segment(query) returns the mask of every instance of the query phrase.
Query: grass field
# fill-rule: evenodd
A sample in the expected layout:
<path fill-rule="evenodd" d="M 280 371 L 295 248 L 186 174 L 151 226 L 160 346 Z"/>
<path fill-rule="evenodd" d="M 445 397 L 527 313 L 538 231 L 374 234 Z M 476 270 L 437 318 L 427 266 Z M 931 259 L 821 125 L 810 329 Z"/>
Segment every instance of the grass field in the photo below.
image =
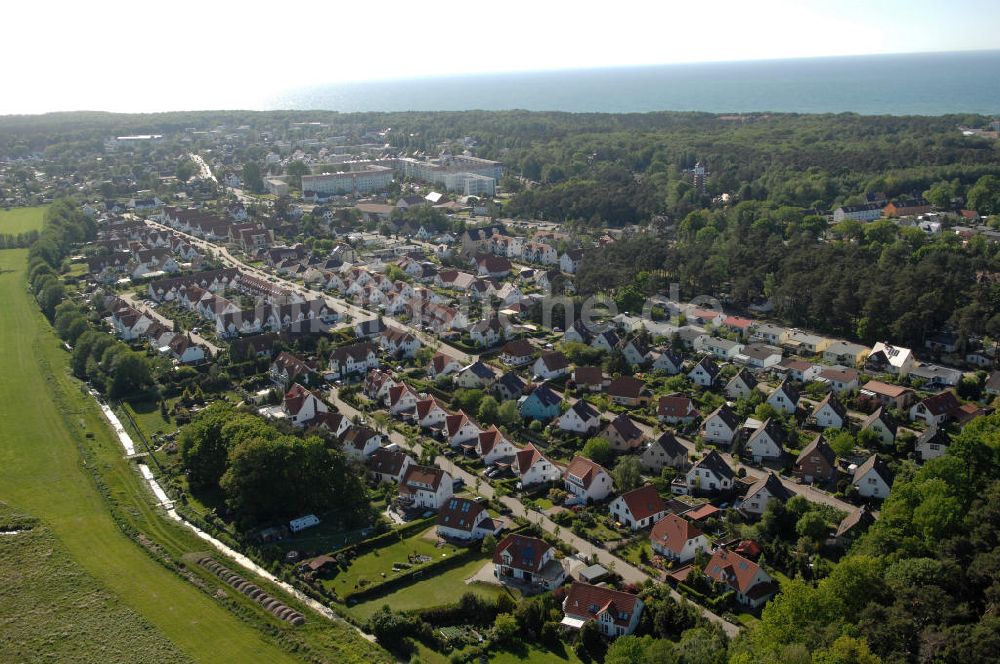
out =
<path fill-rule="evenodd" d="M 496 653 L 491 656 L 489 660 L 491 664 L 519 664 L 523 662 L 529 662 L 533 664 L 581 664 L 580 660 L 569 646 L 565 646 L 564 651 L 560 653 L 545 650 L 533 644 L 524 644 L 524 647 L 513 651 Z"/>
<path fill-rule="evenodd" d="M 372 550 L 354 559 L 346 571 L 341 572 L 331 580 L 324 582 L 326 586 L 342 596 L 368 583 L 375 584 L 396 574 L 393 570 L 393 565 L 397 563 L 408 563 L 408 557 L 412 554 L 430 557 L 434 561 L 439 561 L 452 556 L 461 551 L 458 547 L 448 544 L 440 547 L 436 547 L 436 539 L 432 537 L 435 529 L 432 527 L 392 544 Z"/>
<path fill-rule="evenodd" d="M 39 518 L 58 540 L 61 547 L 103 591 L 148 621 L 190 659 L 201 662 L 286 662 L 299 661 L 273 639 L 291 640 L 291 646 L 303 649 L 302 639 L 320 650 L 312 654 L 329 661 L 387 661 L 386 655 L 346 628 L 323 622 L 312 613 L 307 627 L 295 630 L 265 617 L 263 610 L 241 596 L 220 602 L 157 562 L 118 528 L 109 508 L 131 529 L 140 531 L 175 559 L 185 552 L 204 550 L 205 545 L 188 531 L 164 518 L 152 505 L 149 492 L 130 465 L 95 403 L 67 373 L 67 355 L 27 292 L 24 282 L 26 250 L 0 250 L 0 389 L 0 500 Z M 96 471 L 108 497 L 99 492 L 91 474 Z M 258 627 L 267 624 L 276 637 L 266 636 Z M 241 618 L 226 608 L 227 604 L 239 610 Z"/>
<path fill-rule="evenodd" d="M 166 664 L 191 661 L 145 619 L 105 590 L 71 558 L 45 525 L 26 519 L 0 502 L 0 524 L 30 524 L 30 529 L 14 535 L 0 535 L 0 604 L 4 607 L 0 617 L 0 661 L 19 662 L 83 661 L 114 663 L 151 662 Z"/>
<path fill-rule="evenodd" d="M 0 234 L 15 234 L 27 232 L 33 230 L 41 230 L 43 223 L 43 218 L 46 206 L 39 206 L 37 207 L 31 207 L 13 208 L 9 210 L 0 210 Z"/>
<path fill-rule="evenodd" d="M 498 586 L 481 583 L 466 584 L 464 581 L 482 568 L 486 561 L 486 557 L 471 561 L 442 573 L 395 590 L 389 593 L 355 605 L 348 609 L 349 613 L 359 619 L 365 620 L 378 610 L 382 605 L 387 604 L 395 610 L 402 611 L 448 604 L 456 602 L 467 592 L 473 592 L 485 598 L 494 598 L 505 591 Z"/>

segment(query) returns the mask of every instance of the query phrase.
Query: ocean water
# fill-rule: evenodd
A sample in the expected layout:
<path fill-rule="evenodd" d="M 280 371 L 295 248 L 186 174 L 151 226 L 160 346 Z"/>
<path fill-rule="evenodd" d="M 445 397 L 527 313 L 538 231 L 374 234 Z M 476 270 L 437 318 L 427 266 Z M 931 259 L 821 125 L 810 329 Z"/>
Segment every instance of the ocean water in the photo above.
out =
<path fill-rule="evenodd" d="M 333 84 L 288 91 L 268 99 L 261 106 L 276 109 L 310 109 L 343 111 L 401 111 L 496 110 L 519 109 L 539 111 L 600 112 L 698 111 L 718 113 L 771 111 L 807 113 L 854 112 L 863 114 L 934 115 L 957 113 L 1000 114 L 1000 50 L 945 53 L 841 57 L 674 65 L 605 69 L 499 74 Z"/>

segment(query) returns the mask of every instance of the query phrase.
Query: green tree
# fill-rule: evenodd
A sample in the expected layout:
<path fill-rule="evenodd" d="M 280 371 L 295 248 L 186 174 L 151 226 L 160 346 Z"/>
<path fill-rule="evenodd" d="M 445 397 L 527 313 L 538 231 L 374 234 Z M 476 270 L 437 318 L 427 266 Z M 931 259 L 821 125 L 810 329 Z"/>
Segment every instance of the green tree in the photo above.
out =
<path fill-rule="evenodd" d="M 827 534 L 828 528 L 825 520 L 821 514 L 817 511 L 809 511 L 800 517 L 796 525 L 796 532 L 800 537 L 804 537 L 816 542 L 821 541 Z"/>
<path fill-rule="evenodd" d="M 521 423 L 521 416 L 516 401 L 509 400 L 503 402 L 498 409 L 498 417 L 501 423 L 508 428 L 512 428 Z"/>
<path fill-rule="evenodd" d="M 243 167 L 242 180 L 245 188 L 252 193 L 262 193 L 264 190 L 264 186 L 262 172 L 260 166 L 254 162 L 246 162 Z"/>
<path fill-rule="evenodd" d="M 300 160 L 296 160 L 288 164 L 287 169 L 287 173 L 290 177 L 290 181 L 295 188 L 301 190 L 302 186 L 302 176 L 312 173 L 310 167 Z"/>
<path fill-rule="evenodd" d="M 481 400 L 477 412 L 477 416 L 480 421 L 487 424 L 493 424 L 498 421 L 499 405 L 497 399 L 490 395 L 486 395 Z"/>
<path fill-rule="evenodd" d="M 827 441 L 834 452 L 840 457 L 845 457 L 851 453 L 855 446 L 855 440 L 851 433 L 845 430 L 841 430 L 827 436 Z"/>
<path fill-rule="evenodd" d="M 616 488 L 620 492 L 625 492 L 639 487 L 642 483 L 641 467 L 640 460 L 635 456 L 624 456 L 618 460 L 612 472 Z"/>
<path fill-rule="evenodd" d="M 109 396 L 113 398 L 120 398 L 135 394 L 144 390 L 152 384 L 152 377 L 149 363 L 145 357 L 135 352 L 126 349 L 118 356 L 113 364 L 109 386 Z"/>
<path fill-rule="evenodd" d="M 518 625 L 514 615 L 507 613 L 503 613 L 496 616 L 492 630 L 492 638 L 495 643 L 502 645 L 510 645 L 514 640 L 518 632 Z"/>
<path fill-rule="evenodd" d="M 186 471 L 191 486 L 195 488 L 209 488 L 216 487 L 226 469 L 229 450 L 229 442 L 222 434 L 222 428 L 233 418 L 234 413 L 229 405 L 221 402 L 216 402 L 196 415 L 188 425 L 182 429 L 178 440 L 182 463 Z"/>
<path fill-rule="evenodd" d="M 178 164 L 175 171 L 175 176 L 180 182 L 185 183 L 189 181 L 199 170 L 198 166 L 190 159 L 183 159 Z"/>
<path fill-rule="evenodd" d="M 993 175 L 982 175 L 967 192 L 967 205 L 982 215 L 1000 214 L 1000 177 Z"/>
<path fill-rule="evenodd" d="M 581 452 L 582 455 L 603 466 L 609 467 L 614 459 L 614 453 L 607 438 L 603 437 L 595 437 L 588 440 Z"/>

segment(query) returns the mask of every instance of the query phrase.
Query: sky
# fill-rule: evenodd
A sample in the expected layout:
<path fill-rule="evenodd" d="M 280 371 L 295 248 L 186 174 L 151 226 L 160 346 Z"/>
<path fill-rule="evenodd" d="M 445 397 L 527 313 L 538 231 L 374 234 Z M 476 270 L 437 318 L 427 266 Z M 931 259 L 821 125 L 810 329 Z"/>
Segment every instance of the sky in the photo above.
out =
<path fill-rule="evenodd" d="M 546 0 L 483 2 L 464 0 L 383 0 L 369 3 L 346 0 L 275 2 L 215 0 L 98 0 L 92 4 L 66 0 L 30 0 L 5 4 L 2 14 L 0 114 L 74 110 L 138 111 L 229 108 L 255 108 L 281 90 L 336 82 L 442 76 L 464 74 L 682 63 L 1000 48 L 1000 3 L 995 0 L 757 0 L 618 0 L 614 2 Z"/>

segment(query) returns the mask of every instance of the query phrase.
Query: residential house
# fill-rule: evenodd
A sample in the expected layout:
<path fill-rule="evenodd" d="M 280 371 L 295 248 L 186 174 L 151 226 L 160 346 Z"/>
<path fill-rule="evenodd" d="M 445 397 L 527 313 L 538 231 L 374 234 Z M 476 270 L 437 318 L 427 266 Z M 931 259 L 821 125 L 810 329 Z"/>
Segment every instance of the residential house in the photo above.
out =
<path fill-rule="evenodd" d="M 363 461 L 381 447 L 382 435 L 369 427 L 361 425 L 350 425 L 340 436 L 340 441 L 345 455 L 349 458 Z"/>
<path fill-rule="evenodd" d="M 928 397 L 910 407 L 910 420 L 922 420 L 928 425 L 940 425 L 955 417 L 961 407 L 961 403 L 952 391 L 947 390 Z"/>
<path fill-rule="evenodd" d="M 649 351 L 647 346 L 637 337 L 632 338 L 621 341 L 617 348 L 627 363 L 631 366 L 640 366 L 646 364 L 649 358 Z"/>
<path fill-rule="evenodd" d="M 616 348 L 620 342 L 618 335 L 614 330 L 609 329 L 601 332 L 594 335 L 590 345 L 594 348 L 610 353 Z"/>
<path fill-rule="evenodd" d="M 381 447 L 374 451 L 365 463 L 369 475 L 378 482 L 382 484 L 393 482 L 397 483 L 402 480 L 407 468 L 414 462 L 413 457 L 402 451 Z"/>
<path fill-rule="evenodd" d="M 738 372 L 729 382 L 724 389 L 725 395 L 729 398 L 735 400 L 742 398 L 748 398 L 757 388 L 757 381 L 751 373 L 745 369 L 741 368 Z"/>
<path fill-rule="evenodd" d="M 796 460 L 793 471 L 794 475 L 806 484 L 816 483 L 823 484 L 831 484 L 837 479 L 838 473 L 836 462 L 836 455 L 822 434 L 818 434 L 814 440 L 801 451 Z"/>
<path fill-rule="evenodd" d="M 411 333 L 397 328 L 389 328 L 380 337 L 382 349 L 388 354 L 395 357 L 408 358 L 413 358 L 422 345 L 421 341 Z"/>
<path fill-rule="evenodd" d="M 353 374 L 364 373 L 379 366 L 379 359 L 374 346 L 369 343 L 359 343 L 332 349 L 328 365 L 328 373 L 335 379 L 343 378 Z"/>
<path fill-rule="evenodd" d="M 767 369 L 778 365 L 782 360 L 782 351 L 780 348 L 760 343 L 752 343 L 743 347 L 742 351 L 736 359 L 753 368 Z"/>
<path fill-rule="evenodd" d="M 756 516 L 762 516 L 773 499 L 783 503 L 795 495 L 792 491 L 785 487 L 779 478 L 771 472 L 768 472 L 765 477 L 756 481 L 747 492 L 741 504 L 741 511 Z"/>
<path fill-rule="evenodd" d="M 523 366 L 532 362 L 536 348 L 525 339 L 517 339 L 509 342 L 502 347 L 499 354 L 500 361 L 508 366 L 515 367 Z"/>
<path fill-rule="evenodd" d="M 606 498 L 613 492 L 613 483 L 609 472 L 597 463 L 583 456 L 575 455 L 563 473 L 564 487 L 567 491 L 585 503 L 596 502 Z"/>
<path fill-rule="evenodd" d="M 737 601 L 741 604 L 754 608 L 761 606 L 778 591 L 778 586 L 766 572 L 756 563 L 734 552 L 719 547 L 714 553 L 704 570 L 705 574 L 717 582 L 728 586 L 735 591 Z"/>
<path fill-rule="evenodd" d="M 361 339 L 375 337 L 381 335 L 388 329 L 381 318 L 377 317 L 373 319 L 362 321 L 354 325 L 353 330 L 354 334 L 357 339 Z M 363 287 L 366 283 L 360 279 L 355 283 L 359 283 Z M 367 275 L 367 272 L 362 272 L 359 274 Z"/>
<path fill-rule="evenodd" d="M 414 410 L 416 423 L 423 429 L 436 429 L 444 426 L 449 413 L 433 394 L 416 401 Z"/>
<path fill-rule="evenodd" d="M 384 400 L 390 414 L 396 417 L 407 416 L 414 414 L 416 409 L 417 402 L 421 400 L 421 396 L 404 383 L 401 383 L 390 388 Z"/>
<path fill-rule="evenodd" d="M 816 380 L 823 368 L 822 366 L 801 360 L 792 358 L 784 358 L 777 366 L 777 370 L 785 375 L 787 378 L 800 383 L 807 383 Z"/>
<path fill-rule="evenodd" d="M 784 444 L 787 437 L 783 428 L 772 419 L 768 418 L 763 425 L 752 433 L 746 443 L 746 449 L 755 464 L 760 464 L 766 461 L 780 460 L 784 454 Z"/>
<path fill-rule="evenodd" d="M 835 534 L 834 541 L 837 545 L 846 550 L 850 548 L 851 544 L 873 524 L 876 520 L 874 516 L 864 505 L 858 509 L 849 512 L 840 523 Z"/>
<path fill-rule="evenodd" d="M 442 352 L 437 352 L 433 357 L 427 368 L 427 374 L 430 378 L 434 379 L 441 376 L 446 376 L 460 371 L 462 367 L 458 360 L 453 357 Z"/>
<path fill-rule="evenodd" d="M 644 406 L 648 404 L 651 394 L 644 382 L 630 375 L 623 375 L 611 381 L 607 388 L 607 394 L 613 403 L 628 407 Z"/>
<path fill-rule="evenodd" d="M 565 332 L 563 336 L 564 341 L 586 344 L 591 346 L 594 336 L 590 329 L 585 325 L 581 319 L 577 319 Z"/>
<path fill-rule="evenodd" d="M 737 334 L 742 339 L 747 339 L 750 335 L 752 328 L 756 325 L 756 321 L 743 317 L 732 315 L 725 317 L 722 323 L 722 327 L 729 331 Z"/>
<path fill-rule="evenodd" d="M 610 443 L 613 450 L 627 452 L 640 448 L 645 440 L 645 434 L 627 414 L 621 413 L 606 426 L 602 434 Z"/>
<path fill-rule="evenodd" d="M 316 417 L 317 413 L 328 412 L 328 407 L 319 396 L 296 382 L 285 394 L 283 399 L 282 410 L 294 426 L 303 427 Z"/>
<path fill-rule="evenodd" d="M 826 382 L 834 393 L 839 395 L 851 391 L 857 390 L 859 386 L 859 373 L 856 369 L 837 367 L 823 368 L 819 374 L 819 380 Z"/>
<path fill-rule="evenodd" d="M 787 331 L 781 345 L 792 352 L 798 354 L 803 354 L 816 355 L 822 353 L 829 347 L 832 342 L 830 339 L 795 329 L 792 329 Z"/>
<path fill-rule="evenodd" d="M 587 366 L 578 366 L 574 369 L 572 378 L 575 385 L 578 389 L 594 392 L 600 392 L 610 381 L 606 379 L 601 367 Z"/>
<path fill-rule="evenodd" d="M 886 373 L 898 376 L 906 376 L 917 365 L 911 349 L 896 346 L 883 342 L 877 342 L 873 347 L 864 364 L 866 370 L 875 373 Z"/>
<path fill-rule="evenodd" d="M 550 420 L 560 415 L 562 398 L 546 384 L 540 384 L 530 394 L 521 398 L 519 407 L 522 417 L 544 421 Z"/>
<path fill-rule="evenodd" d="M 564 354 L 558 351 L 543 353 L 535 362 L 532 369 L 533 375 L 543 380 L 551 380 L 568 374 L 569 370 L 569 363 Z"/>
<path fill-rule="evenodd" d="M 493 316 L 486 320 L 481 321 L 472 326 L 469 331 L 470 338 L 476 345 L 486 347 L 494 346 L 504 339 L 507 333 L 507 329 L 502 325 L 497 317 Z"/>
<path fill-rule="evenodd" d="M 724 361 L 731 361 L 736 359 L 742 352 L 744 347 L 743 344 L 725 338 L 711 337 L 707 337 L 703 342 L 701 349 L 704 352 L 710 353 L 714 357 Z"/>
<path fill-rule="evenodd" d="M 861 426 L 861 430 L 869 430 L 873 431 L 880 441 L 883 446 L 889 446 L 893 445 L 896 437 L 897 429 L 897 424 L 894 418 L 883 405 L 881 406 L 865 419 Z"/>
<path fill-rule="evenodd" d="M 668 512 L 667 504 L 661 497 L 654 486 L 648 484 L 623 494 L 612 501 L 609 507 L 610 514 L 615 521 L 634 530 L 649 527 L 663 518 Z"/>
<path fill-rule="evenodd" d="M 563 583 L 566 575 L 563 566 L 556 558 L 554 547 L 540 539 L 517 534 L 509 534 L 497 546 L 493 554 L 494 575 L 502 584 L 511 579 L 546 590 L 553 590 Z"/>
<path fill-rule="evenodd" d="M 688 467 L 688 450 L 676 438 L 671 432 L 664 432 L 655 440 L 650 443 L 642 453 L 640 457 L 640 462 L 644 471 L 659 474 L 667 467 L 684 470 Z"/>
<path fill-rule="evenodd" d="M 869 352 L 869 348 L 865 346 L 858 344 L 840 340 L 835 340 L 823 352 L 823 359 L 832 364 L 841 364 L 853 367 L 861 365 Z"/>
<path fill-rule="evenodd" d="M 650 533 L 650 544 L 653 551 L 671 561 L 679 563 L 685 563 L 693 559 L 700 552 L 706 552 L 709 547 L 708 537 L 692 523 L 679 515 L 670 513 L 666 515 L 655 523 Z"/>
<path fill-rule="evenodd" d="M 564 618 L 560 624 L 579 629 L 589 622 L 595 623 L 600 633 L 609 638 L 614 638 L 625 635 L 631 635 L 637 628 L 644 605 L 638 596 L 603 586 L 597 586 L 577 581 L 571 586 L 562 604 Z"/>
<path fill-rule="evenodd" d="M 390 389 L 394 387 L 398 384 L 389 370 L 373 369 L 368 372 L 362 387 L 362 392 L 370 399 L 380 403 L 384 402 Z"/>
<path fill-rule="evenodd" d="M 586 435 L 590 435 L 599 428 L 601 421 L 600 413 L 590 403 L 583 399 L 579 399 L 564 413 L 557 419 L 556 426 L 561 430 Z"/>
<path fill-rule="evenodd" d="M 915 442 L 915 451 L 923 462 L 936 458 L 945 454 L 950 443 L 950 439 L 947 433 L 936 425 L 931 425 L 923 432 L 918 436 Z"/>
<path fill-rule="evenodd" d="M 786 377 L 782 382 L 768 397 L 766 402 L 770 405 L 778 412 L 786 415 L 795 413 L 797 409 L 800 397 L 798 389 L 792 384 L 790 380 Z"/>
<path fill-rule="evenodd" d="M 527 487 L 535 484 L 553 482 L 561 477 L 562 469 L 544 456 L 533 444 L 529 443 L 526 447 L 518 450 L 511 465 L 511 469 L 519 479 L 521 487 Z"/>
<path fill-rule="evenodd" d="M 454 384 L 458 387 L 469 389 L 484 389 L 490 386 L 496 378 L 496 373 L 494 369 L 481 361 L 478 360 L 471 364 L 459 370 L 454 379 Z"/>
<path fill-rule="evenodd" d="M 670 348 L 666 348 L 653 353 L 653 360 L 651 366 L 652 370 L 659 370 L 663 371 L 669 375 L 675 375 L 680 373 L 683 368 L 683 356 Z"/>
<path fill-rule="evenodd" d="M 815 420 L 817 426 L 823 429 L 844 429 L 849 422 L 847 411 L 841 404 L 834 393 L 828 393 L 816 407 L 813 412 L 812 416 Z"/>
<path fill-rule="evenodd" d="M 288 352 L 281 352 L 275 359 L 268 370 L 271 381 L 286 388 L 297 381 L 307 386 L 316 382 L 315 371 L 309 364 Z"/>
<path fill-rule="evenodd" d="M 522 396 L 528 385 L 515 372 L 507 372 L 497 379 L 490 389 L 500 401 L 516 401 Z"/>
<path fill-rule="evenodd" d="M 519 450 L 509 440 L 493 425 L 488 430 L 480 432 L 476 444 L 475 451 L 484 464 L 489 465 L 499 460 L 512 460 Z"/>
<path fill-rule="evenodd" d="M 700 416 L 700 412 L 696 409 L 692 400 L 688 397 L 680 393 L 674 393 L 659 398 L 657 409 L 657 417 L 660 422 L 671 424 L 688 424 L 692 422 Z"/>
<path fill-rule="evenodd" d="M 893 480 L 893 474 L 886 464 L 873 454 L 863 463 L 855 469 L 852 480 L 853 485 L 857 490 L 860 497 L 883 499 L 888 496 Z"/>
<path fill-rule="evenodd" d="M 582 249 L 573 249 L 563 253 L 559 260 L 560 268 L 562 271 L 570 274 L 574 274 L 582 261 L 584 253 Z"/>
<path fill-rule="evenodd" d="M 752 334 L 752 339 L 774 346 L 778 346 L 782 345 L 789 330 L 786 328 L 768 323 L 763 323 L 754 327 Z"/>
<path fill-rule="evenodd" d="M 477 443 L 479 435 L 482 431 L 481 427 L 464 413 L 461 409 L 458 413 L 446 416 L 444 433 L 451 447 L 457 447 L 464 444 L 469 444 L 471 448 Z"/>
<path fill-rule="evenodd" d="M 711 450 L 686 472 L 686 482 L 689 492 L 715 493 L 731 489 L 735 481 L 735 474 L 717 451 Z"/>
<path fill-rule="evenodd" d="M 451 498 L 453 490 L 453 480 L 447 472 L 435 466 L 426 466 L 415 464 L 410 464 L 404 473 L 399 485 L 399 497 L 405 503 L 414 507 L 438 510 L 445 505 L 447 500 Z"/>
<path fill-rule="evenodd" d="M 501 528 L 500 524 L 490 517 L 484 501 L 452 496 L 446 501 L 443 507 L 439 510 L 436 521 L 436 531 L 438 536 L 447 539 L 464 541 L 481 540 L 488 534 L 497 534 Z"/>
<path fill-rule="evenodd" d="M 732 444 L 739 429 L 739 416 L 727 404 L 723 404 L 706 417 L 701 427 L 702 435 L 707 442 L 728 446 Z"/>
<path fill-rule="evenodd" d="M 859 396 L 864 399 L 896 409 L 906 409 L 914 398 L 915 394 L 911 389 L 901 386 L 872 380 L 865 383 L 860 389 Z"/>
<path fill-rule="evenodd" d="M 696 384 L 708 389 L 713 386 L 720 371 L 720 367 L 707 356 L 703 356 L 688 374 L 688 377 Z"/>

